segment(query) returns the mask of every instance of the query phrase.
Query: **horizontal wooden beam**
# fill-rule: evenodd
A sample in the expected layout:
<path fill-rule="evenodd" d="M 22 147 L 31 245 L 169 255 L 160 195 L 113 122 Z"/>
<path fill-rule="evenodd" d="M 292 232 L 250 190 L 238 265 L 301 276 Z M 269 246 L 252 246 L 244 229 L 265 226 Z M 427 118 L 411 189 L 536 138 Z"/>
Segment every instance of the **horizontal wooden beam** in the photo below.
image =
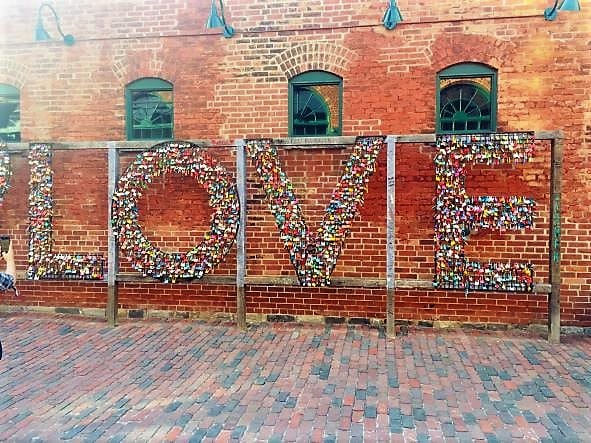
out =
<path fill-rule="evenodd" d="M 386 278 L 367 279 L 346 277 L 336 277 L 331 279 L 331 287 L 381 288 L 386 288 Z M 300 286 L 296 277 L 286 276 L 278 276 L 270 277 L 262 276 L 252 277 L 245 277 L 245 284 L 251 286 L 255 285 L 264 286 Z M 420 289 L 435 290 L 431 280 L 396 279 L 396 289 Z M 200 279 L 194 279 L 185 281 L 189 283 L 216 284 L 235 285 L 236 279 L 233 275 L 224 276 L 208 275 Z M 152 282 L 159 281 L 152 278 L 133 273 L 119 273 L 117 276 L 117 282 Z M 542 283 L 535 285 L 533 293 L 548 294 L 551 292 L 551 284 Z M 470 293 L 478 292 L 479 293 L 489 291 L 475 291 L 469 290 Z M 441 289 L 442 292 L 447 289 Z"/>
<path fill-rule="evenodd" d="M 147 149 L 155 145 L 170 140 L 136 141 L 124 141 L 76 141 L 72 142 L 62 141 L 53 142 L 49 141 L 37 141 L 33 143 L 47 143 L 52 145 L 54 150 L 108 149 L 109 143 L 113 143 L 119 151 L 139 151 Z M 340 136 L 336 137 L 299 137 L 277 138 L 273 139 L 273 143 L 286 149 L 314 149 L 330 147 L 341 148 L 346 147 L 355 143 L 356 136 Z M 436 134 L 432 133 L 425 134 L 410 134 L 390 135 L 396 138 L 397 143 L 435 143 Z M 536 140 L 555 140 L 565 138 L 560 130 L 534 130 L 534 136 Z M 29 148 L 29 142 L 20 142 L 16 143 L 8 143 L 4 150 L 10 153 L 18 153 L 27 152 Z M 233 147 L 234 143 L 221 144 L 213 144 L 211 140 L 199 139 L 192 139 L 187 141 L 201 146 L 213 148 L 220 147 Z"/>
<path fill-rule="evenodd" d="M 199 283 L 207 285 L 227 285 L 236 286 L 236 279 L 235 275 L 207 275 L 200 279 L 180 279 L 176 282 L 189 283 Z M 116 278 L 117 282 L 126 282 L 149 283 L 157 283 L 161 281 L 151 277 L 144 277 L 143 275 L 135 273 L 127 273 L 119 272 Z"/>

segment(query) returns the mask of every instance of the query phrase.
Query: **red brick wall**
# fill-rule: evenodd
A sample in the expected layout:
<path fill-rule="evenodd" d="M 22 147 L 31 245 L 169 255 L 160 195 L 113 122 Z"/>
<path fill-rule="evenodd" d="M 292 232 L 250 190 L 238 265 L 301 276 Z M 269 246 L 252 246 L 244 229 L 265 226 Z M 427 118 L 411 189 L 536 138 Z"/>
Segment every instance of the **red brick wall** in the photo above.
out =
<path fill-rule="evenodd" d="M 203 27 L 211 4 L 204 1 L 101 2 L 62 0 L 52 2 L 60 16 L 62 29 L 78 38 L 71 48 L 57 42 L 32 42 L 38 2 L 7 0 L 0 18 L 0 82 L 16 85 L 21 91 L 22 141 L 99 141 L 124 139 L 124 86 L 141 76 L 158 76 L 174 83 L 175 137 L 179 139 L 212 139 L 214 144 L 227 144 L 238 138 L 287 136 L 287 79 L 309 69 L 326 69 L 344 78 L 343 135 L 433 133 L 436 72 L 452 64 L 467 61 L 484 63 L 498 69 L 498 131 L 557 130 L 564 131 L 562 258 L 562 319 L 568 325 L 591 326 L 591 243 L 589 161 L 591 134 L 591 15 L 589 7 L 578 13 L 560 13 L 557 22 L 545 22 L 541 16 L 546 3 L 482 1 L 476 2 L 398 2 L 406 21 L 390 32 L 379 25 L 387 2 L 308 0 L 260 3 L 253 0 L 225 1 L 227 17 L 238 33 L 228 40 Z M 466 253 L 480 259 L 532 260 L 536 267 L 536 282 L 548 281 L 549 142 L 540 142 L 535 161 L 520 167 L 471 167 L 466 185 L 471 195 L 527 194 L 539 202 L 534 230 L 501 234 L 482 231 L 470 239 Z M 106 252 L 107 226 L 107 162 L 104 148 L 84 151 L 56 151 L 54 157 L 55 251 Z M 433 270 L 433 148 L 425 145 L 397 145 L 396 278 L 431 279 Z M 397 316 L 408 319 L 526 323 L 546 321 L 546 297 L 541 295 L 445 292 L 432 290 L 398 290 Z M 209 224 L 206 194 L 185 177 L 167 176 L 153 184 L 140 203 L 141 222 L 158 247 L 185 250 L 197 243 Z M 384 317 L 385 293 L 381 289 L 272 287 L 248 286 L 247 312 Z M 385 278 L 385 155 L 380 154 L 378 170 L 371 179 L 365 205 L 355 223 L 334 272 L 333 277 Z M 280 150 L 280 156 L 302 202 L 310 226 L 316 228 L 350 150 Z M 234 287 L 197 284 L 124 283 L 121 288 L 120 305 L 125 308 L 235 312 Z M 247 266 L 249 276 L 295 276 L 249 161 Z M 27 305 L 105 307 L 106 289 L 102 283 L 22 282 L 23 296 L 16 302 L 3 295 L 3 302 Z M 25 157 L 12 155 L 14 174 L 11 188 L 0 209 L 0 226 L 15 238 L 19 271 L 25 271 L 27 259 L 28 164 Z M 234 247 L 215 275 L 234 275 L 236 262 Z M 234 155 L 221 149 L 214 152 L 231 170 Z M 48 32 L 55 34 L 50 15 L 44 15 Z M 122 256 L 122 271 L 131 270 Z M 124 156 L 122 168 L 131 160 Z"/>

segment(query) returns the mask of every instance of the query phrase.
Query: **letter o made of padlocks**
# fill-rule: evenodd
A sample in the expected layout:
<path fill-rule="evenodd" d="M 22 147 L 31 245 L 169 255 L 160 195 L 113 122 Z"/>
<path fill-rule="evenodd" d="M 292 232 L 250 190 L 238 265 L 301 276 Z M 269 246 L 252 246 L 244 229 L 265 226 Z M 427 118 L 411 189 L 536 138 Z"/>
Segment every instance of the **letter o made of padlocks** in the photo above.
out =
<path fill-rule="evenodd" d="M 111 221 L 122 252 L 130 260 L 133 267 L 144 275 L 174 283 L 177 279 L 201 278 L 221 262 L 234 243 L 238 230 L 240 214 L 240 206 L 236 184 L 232 175 L 211 156 L 206 153 L 198 146 L 189 142 L 167 142 L 156 145 L 151 149 L 139 154 L 122 175 L 113 196 Z M 213 210 L 210 227 L 202 242 L 186 253 L 168 253 L 155 246 L 144 234 L 138 222 L 139 211 L 137 204 L 143 192 L 154 179 L 166 172 L 171 172 L 193 177 L 205 190 L 209 196 L 209 205 Z"/>

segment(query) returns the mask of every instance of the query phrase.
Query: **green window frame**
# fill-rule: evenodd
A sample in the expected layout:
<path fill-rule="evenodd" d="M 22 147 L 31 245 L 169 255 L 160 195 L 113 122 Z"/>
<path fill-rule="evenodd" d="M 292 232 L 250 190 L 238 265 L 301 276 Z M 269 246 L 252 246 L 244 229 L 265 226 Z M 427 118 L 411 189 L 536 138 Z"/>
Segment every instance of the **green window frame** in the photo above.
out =
<path fill-rule="evenodd" d="M 495 132 L 497 123 L 497 71 L 489 66 L 477 63 L 460 63 L 444 69 L 438 73 L 436 87 L 436 133 L 480 133 Z"/>
<path fill-rule="evenodd" d="M 326 71 L 308 71 L 294 77 L 289 80 L 288 106 L 289 110 L 289 136 L 337 136 L 342 135 L 343 82 L 341 77 Z"/>
<path fill-rule="evenodd" d="M 173 139 L 174 129 L 173 84 L 160 78 L 142 78 L 129 83 L 125 89 L 126 111 L 126 132 L 128 140 L 168 140 Z"/>
<path fill-rule="evenodd" d="M 21 142 L 20 123 L 20 93 L 18 89 L 12 85 L 0 83 L 0 141 L 7 142 Z"/>

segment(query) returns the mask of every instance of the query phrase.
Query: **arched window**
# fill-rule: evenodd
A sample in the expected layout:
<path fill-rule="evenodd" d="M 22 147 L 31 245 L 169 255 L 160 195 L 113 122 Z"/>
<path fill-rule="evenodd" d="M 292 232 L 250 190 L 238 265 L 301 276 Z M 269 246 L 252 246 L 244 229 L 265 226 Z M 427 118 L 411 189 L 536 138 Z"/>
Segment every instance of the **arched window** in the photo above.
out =
<path fill-rule="evenodd" d="M 461 63 L 449 67 L 439 72 L 437 78 L 437 96 L 436 103 L 437 133 L 445 133 L 496 132 L 497 92 L 497 71 L 485 65 L 474 63 Z"/>
<path fill-rule="evenodd" d="M 19 142 L 21 138 L 20 137 L 20 94 L 18 89 L 10 85 L 0 83 L 0 140 L 6 142 Z"/>
<path fill-rule="evenodd" d="M 323 71 L 307 71 L 292 78 L 289 82 L 289 136 L 334 136 L 342 134 L 342 79 L 334 74 Z"/>
<path fill-rule="evenodd" d="M 164 140 L 173 138 L 173 84 L 158 78 L 142 78 L 128 84 L 125 91 L 126 97 L 126 128 L 128 140 Z"/>

